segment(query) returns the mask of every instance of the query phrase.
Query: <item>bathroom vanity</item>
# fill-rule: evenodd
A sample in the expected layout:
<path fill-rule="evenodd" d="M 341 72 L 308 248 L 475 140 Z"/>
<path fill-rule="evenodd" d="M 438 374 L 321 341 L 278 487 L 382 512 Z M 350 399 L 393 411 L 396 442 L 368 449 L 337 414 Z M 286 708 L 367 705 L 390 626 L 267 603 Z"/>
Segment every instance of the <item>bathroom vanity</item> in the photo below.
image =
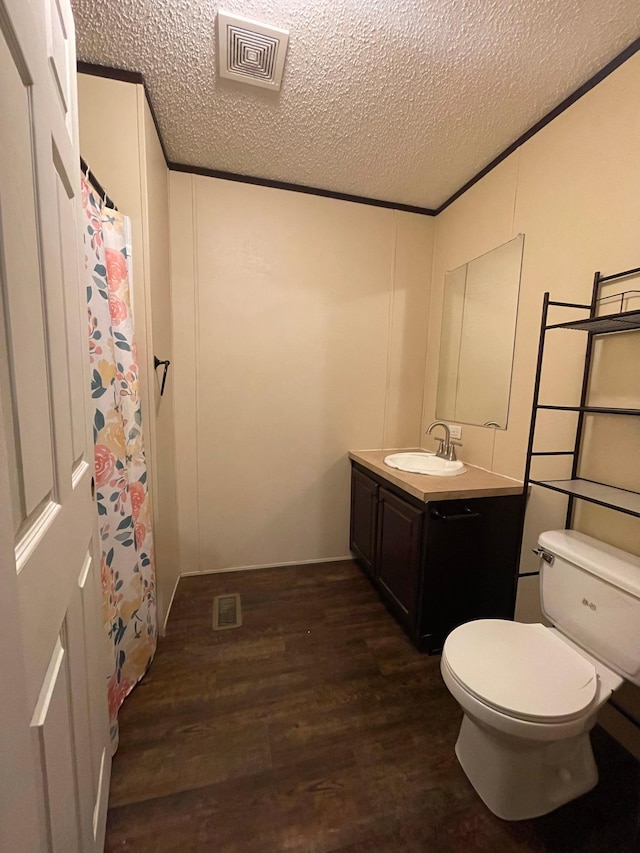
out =
<path fill-rule="evenodd" d="M 417 647 L 429 653 L 439 652 L 448 633 L 461 623 L 478 618 L 513 618 L 520 546 L 523 503 L 522 483 L 471 466 L 460 476 L 447 478 L 408 473 L 387 467 L 383 461 L 390 451 L 362 451 L 348 453 L 352 463 L 350 546 L 355 557 L 389 608 Z"/>

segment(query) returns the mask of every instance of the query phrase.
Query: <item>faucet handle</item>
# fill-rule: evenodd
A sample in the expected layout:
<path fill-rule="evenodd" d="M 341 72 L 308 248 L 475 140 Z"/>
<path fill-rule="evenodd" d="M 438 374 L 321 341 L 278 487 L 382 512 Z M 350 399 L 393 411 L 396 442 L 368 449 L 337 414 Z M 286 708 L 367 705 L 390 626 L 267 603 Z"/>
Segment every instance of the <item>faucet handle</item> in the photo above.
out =
<path fill-rule="evenodd" d="M 454 439 L 450 439 L 449 444 L 449 449 L 447 455 L 447 459 L 450 461 L 457 461 L 456 451 L 455 448 L 464 446 L 462 442 Z"/>

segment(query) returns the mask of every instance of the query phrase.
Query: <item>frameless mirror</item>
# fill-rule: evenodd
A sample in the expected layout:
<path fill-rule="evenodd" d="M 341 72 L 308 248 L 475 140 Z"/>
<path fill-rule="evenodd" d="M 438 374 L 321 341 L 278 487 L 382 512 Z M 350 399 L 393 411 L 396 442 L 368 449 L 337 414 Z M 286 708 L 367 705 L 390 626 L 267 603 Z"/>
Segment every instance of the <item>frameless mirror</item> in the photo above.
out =
<path fill-rule="evenodd" d="M 524 234 L 448 273 L 445 279 L 436 406 L 436 419 L 506 429 L 508 415 L 516 321 L 524 240 Z"/>

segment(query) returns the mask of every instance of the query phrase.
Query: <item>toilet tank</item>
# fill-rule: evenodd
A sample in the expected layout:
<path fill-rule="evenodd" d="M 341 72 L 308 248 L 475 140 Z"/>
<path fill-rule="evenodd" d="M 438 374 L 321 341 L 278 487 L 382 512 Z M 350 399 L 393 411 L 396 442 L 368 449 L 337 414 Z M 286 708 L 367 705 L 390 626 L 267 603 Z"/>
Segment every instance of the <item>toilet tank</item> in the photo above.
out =
<path fill-rule="evenodd" d="M 538 540 L 540 550 L 540 586 L 542 610 L 547 619 L 565 635 L 626 679 L 640 686 L 640 558 L 573 530 L 557 530 L 542 533 Z"/>

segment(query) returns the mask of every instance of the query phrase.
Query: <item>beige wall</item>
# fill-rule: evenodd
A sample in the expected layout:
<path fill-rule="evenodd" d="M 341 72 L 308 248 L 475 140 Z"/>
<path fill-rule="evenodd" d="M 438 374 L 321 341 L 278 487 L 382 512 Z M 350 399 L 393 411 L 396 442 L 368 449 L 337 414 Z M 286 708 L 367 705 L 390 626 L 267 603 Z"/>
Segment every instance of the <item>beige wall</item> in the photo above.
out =
<path fill-rule="evenodd" d="M 172 266 L 176 371 L 176 422 L 179 505 L 183 572 L 338 558 L 348 556 L 349 449 L 419 445 L 433 220 L 417 215 L 222 180 L 171 173 Z"/>
<path fill-rule="evenodd" d="M 610 273 L 638 266 L 640 247 L 640 115 L 637 94 L 640 89 L 640 55 L 636 55 L 531 139 L 436 218 L 436 223 L 423 426 L 434 418 L 444 273 L 524 232 L 525 241 L 508 430 L 502 431 L 464 426 L 462 459 L 500 473 L 519 478 L 523 475 L 529 426 L 543 292 L 549 289 L 553 299 L 588 303 L 594 270 Z M 589 425 L 582 472 L 589 477 L 636 490 L 640 481 L 640 447 L 637 418 L 606 417 Z M 636 333 L 603 341 L 596 365 L 591 398 L 592 404 L 640 406 L 640 383 L 638 376 L 640 337 Z M 540 402 L 576 404 L 579 397 L 585 336 L 574 332 L 550 332 Z M 582 505 L 576 526 L 593 535 L 640 555 L 640 521 L 605 509 Z M 534 488 L 529 504 L 521 570 L 537 569 L 531 549 L 542 529 L 564 525 L 565 499 Z M 548 412 L 540 416 L 537 449 L 570 449 L 573 445 L 575 416 Z M 536 578 L 521 582 L 517 617 L 538 618 Z M 559 477 L 565 474 L 558 462 L 538 470 L 540 476 Z M 626 691 L 627 703 L 635 703 L 635 714 L 640 718 L 638 692 Z M 562 314 L 562 320 L 580 315 Z"/>
<path fill-rule="evenodd" d="M 164 396 L 161 401 L 159 394 L 160 369 L 157 376 L 153 368 L 153 352 L 160 358 L 172 358 L 168 198 L 168 171 L 142 86 L 104 78 L 81 74 L 78 78 L 80 141 L 81 153 L 116 204 L 131 219 L 132 233 L 134 317 L 139 359 L 143 424 L 154 515 L 159 621 L 163 624 L 179 572 L 175 478 L 175 440 L 173 430 L 173 375 L 170 371 Z"/>
<path fill-rule="evenodd" d="M 153 371 L 154 458 L 157 507 L 155 533 L 158 599 L 161 624 L 166 621 L 171 600 L 180 575 L 180 564 L 178 534 L 174 412 L 174 364 L 171 304 L 169 210 L 169 173 L 147 100 L 139 86 L 139 98 L 142 103 L 144 144 L 140 147 L 143 196 L 146 205 L 146 214 L 142 220 L 145 227 L 145 261 L 148 272 L 146 280 L 152 320 L 151 351 L 147 356 L 171 360 L 163 394 L 160 395 L 163 366 Z"/>

